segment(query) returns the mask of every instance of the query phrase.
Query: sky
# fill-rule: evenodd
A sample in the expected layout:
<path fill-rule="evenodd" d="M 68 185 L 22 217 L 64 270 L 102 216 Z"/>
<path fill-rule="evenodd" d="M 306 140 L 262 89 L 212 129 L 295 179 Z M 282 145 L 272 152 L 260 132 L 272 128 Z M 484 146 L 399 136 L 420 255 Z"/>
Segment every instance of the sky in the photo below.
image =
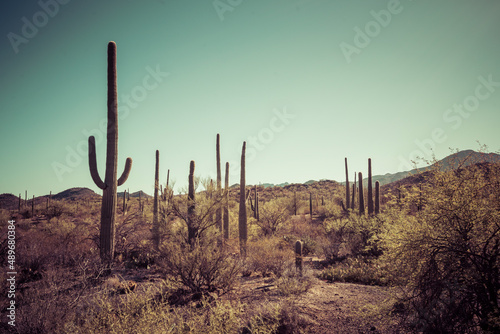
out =
<path fill-rule="evenodd" d="M 160 151 L 160 182 L 165 184 L 167 169 L 178 193 L 186 189 L 190 161 L 195 160 L 197 177 L 216 177 L 215 135 L 220 134 L 222 163 L 230 162 L 230 184 L 239 183 L 239 164 L 243 141 L 247 142 L 246 184 L 273 183 L 302 183 L 312 179 L 345 180 L 344 157 L 348 158 L 350 174 L 367 171 L 367 159 L 372 158 L 373 175 L 410 170 L 416 157 L 442 159 L 451 153 L 450 149 L 478 149 L 480 143 L 494 152 L 500 150 L 498 126 L 500 122 L 500 2 L 493 0 L 396 1 L 294 0 L 109 0 L 105 1 L 52 0 L 30 1 L 5 0 L 0 3 L 0 163 L 0 193 L 28 193 L 29 197 L 59 192 L 72 187 L 86 187 L 101 193 L 90 177 L 86 142 L 91 134 L 96 137 L 99 174 L 104 178 L 105 161 L 106 77 L 107 42 L 117 42 L 117 75 L 119 116 L 118 175 L 122 173 L 126 158 L 131 156 L 133 164 L 129 179 L 119 190 L 154 192 L 155 150 Z"/>

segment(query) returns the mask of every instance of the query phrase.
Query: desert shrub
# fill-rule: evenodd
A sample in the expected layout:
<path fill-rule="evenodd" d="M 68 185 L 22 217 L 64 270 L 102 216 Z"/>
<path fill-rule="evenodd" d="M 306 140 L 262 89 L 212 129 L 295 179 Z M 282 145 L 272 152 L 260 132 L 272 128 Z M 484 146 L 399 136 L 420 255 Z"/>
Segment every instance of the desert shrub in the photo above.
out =
<path fill-rule="evenodd" d="M 293 201 L 285 197 L 282 197 L 266 202 L 259 207 L 259 220 L 254 222 L 261 228 L 263 234 L 266 236 L 275 234 L 277 232 L 282 228 L 290 218 L 291 214 L 293 211 Z"/>
<path fill-rule="evenodd" d="M 385 238 L 386 250 L 384 257 L 385 262 L 393 265 L 391 270 L 394 274 L 394 279 L 404 286 L 406 293 L 399 302 L 406 307 L 406 323 L 414 331 L 447 333 L 452 332 L 474 332 L 480 329 L 487 332 L 500 332 L 500 315 L 498 295 L 500 288 L 500 199 L 500 165 L 480 164 L 451 171 L 442 171 L 435 167 L 422 188 L 422 194 L 425 199 L 424 209 L 412 215 L 394 214 Z"/>
<path fill-rule="evenodd" d="M 323 251 L 327 261 L 334 262 L 341 260 L 347 255 L 358 256 L 358 255 L 371 256 L 379 256 L 382 252 L 379 241 L 383 230 L 384 221 L 377 216 L 369 217 L 352 214 L 347 217 L 339 219 L 327 219 L 322 223 L 325 230 L 327 241 L 323 243 Z"/>
<path fill-rule="evenodd" d="M 326 268 L 319 274 L 319 278 L 332 282 L 340 282 L 359 283 L 369 285 L 387 285 L 389 282 L 386 268 L 383 267 L 376 261 L 369 260 L 365 258 L 348 258 L 341 263 Z"/>
<path fill-rule="evenodd" d="M 286 242 L 283 238 L 275 237 L 266 237 L 268 238 L 255 239 L 247 243 L 247 256 L 245 265 L 247 270 L 260 272 L 263 277 L 272 274 L 280 278 L 291 261 L 295 261 L 294 252 L 288 242 Z"/>
<path fill-rule="evenodd" d="M 307 292 L 313 283 L 314 277 L 311 270 L 306 267 L 301 272 L 296 269 L 294 264 L 290 263 L 280 278 L 277 279 L 276 284 L 278 294 L 286 297 L 294 295 L 298 295 Z"/>
<path fill-rule="evenodd" d="M 193 244 L 188 244 L 184 239 L 179 239 L 175 242 L 165 242 L 160 250 L 159 264 L 164 271 L 164 273 L 180 284 L 190 293 L 200 293 L 213 292 L 224 293 L 231 289 L 240 271 L 240 261 L 218 244 L 216 234 L 206 235 L 203 239 L 198 238 Z"/>

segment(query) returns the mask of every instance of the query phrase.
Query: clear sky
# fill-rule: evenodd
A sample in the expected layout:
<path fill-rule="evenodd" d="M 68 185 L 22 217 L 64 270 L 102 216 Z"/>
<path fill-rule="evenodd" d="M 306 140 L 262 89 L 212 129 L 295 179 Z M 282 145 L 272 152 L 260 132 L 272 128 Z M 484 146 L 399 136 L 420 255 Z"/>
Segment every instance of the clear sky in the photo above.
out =
<path fill-rule="evenodd" d="M 437 158 L 448 156 L 449 148 L 478 149 L 477 140 L 497 152 L 500 148 L 500 1 L 445 0 L 441 1 L 249 0 L 121 0 L 52 0 L 30 1 L 5 0 L 0 3 L 0 142 L 0 193 L 23 193 L 27 189 L 30 197 L 59 192 L 71 187 L 88 187 L 100 193 L 90 177 L 86 145 L 89 134 L 96 135 L 99 173 L 104 175 L 106 145 L 100 129 L 106 116 L 106 48 L 109 41 L 117 42 L 118 96 L 120 105 L 118 175 L 122 172 L 126 157 L 134 159 L 129 181 L 119 189 L 142 190 L 153 193 L 155 150 L 160 150 L 161 183 L 165 182 L 168 168 L 178 191 L 186 186 L 190 160 L 196 160 L 196 175 L 215 177 L 215 135 L 220 132 L 222 162 L 231 162 L 230 184 L 239 182 L 239 162 L 243 140 L 247 142 L 247 183 L 301 183 L 311 179 L 344 180 L 344 157 L 348 157 L 351 175 L 356 171 L 366 172 L 367 158 L 372 157 L 374 175 L 409 170 L 408 162 L 419 155 L 430 159 L 432 147 Z"/>

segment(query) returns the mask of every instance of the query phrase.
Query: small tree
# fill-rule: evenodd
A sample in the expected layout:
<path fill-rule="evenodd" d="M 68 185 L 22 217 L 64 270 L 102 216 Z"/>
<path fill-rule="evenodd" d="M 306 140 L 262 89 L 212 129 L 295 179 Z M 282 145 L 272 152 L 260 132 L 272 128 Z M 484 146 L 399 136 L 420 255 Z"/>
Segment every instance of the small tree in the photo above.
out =
<path fill-rule="evenodd" d="M 414 330 L 430 333 L 464 333 L 473 331 L 500 332 L 500 313 L 498 296 L 500 289 L 500 165 L 483 163 L 455 170 L 442 171 L 437 167 L 430 173 L 422 187 L 422 199 L 425 205 L 421 211 L 415 212 L 412 208 L 420 199 L 420 191 L 417 187 L 400 201 L 407 212 L 394 218 L 395 223 L 390 227 L 386 262 L 394 265 L 393 271 L 397 279 L 406 286 L 407 293 L 402 300 L 408 309 L 407 320 Z"/>

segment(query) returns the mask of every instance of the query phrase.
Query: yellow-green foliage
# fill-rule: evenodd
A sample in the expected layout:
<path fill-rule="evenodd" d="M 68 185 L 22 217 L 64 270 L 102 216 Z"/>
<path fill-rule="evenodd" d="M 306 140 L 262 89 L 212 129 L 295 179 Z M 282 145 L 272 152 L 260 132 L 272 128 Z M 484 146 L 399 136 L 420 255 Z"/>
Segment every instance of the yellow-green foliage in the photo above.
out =
<path fill-rule="evenodd" d="M 264 276 L 271 274 L 271 273 L 278 277 L 282 276 L 285 270 L 295 259 L 294 253 L 292 247 L 282 238 L 277 237 L 266 237 L 250 241 L 247 246 L 248 248 L 248 252 L 246 261 L 246 265 L 248 270 L 260 272 Z"/>
<path fill-rule="evenodd" d="M 383 259 L 387 264 L 392 265 L 391 271 L 400 283 L 406 286 L 407 293 L 402 300 L 408 308 L 407 320 L 417 331 L 432 332 L 464 332 L 481 329 L 494 332 L 500 330 L 498 298 L 498 293 L 491 293 L 500 290 L 499 272 L 500 262 L 500 165 L 482 164 L 455 171 L 441 171 L 435 168 L 422 188 L 422 196 L 416 189 L 408 191 L 401 211 L 392 210 L 389 214 L 387 229 L 383 241 L 386 250 Z M 423 210 L 412 213 L 412 207 L 419 198 L 424 198 Z"/>

